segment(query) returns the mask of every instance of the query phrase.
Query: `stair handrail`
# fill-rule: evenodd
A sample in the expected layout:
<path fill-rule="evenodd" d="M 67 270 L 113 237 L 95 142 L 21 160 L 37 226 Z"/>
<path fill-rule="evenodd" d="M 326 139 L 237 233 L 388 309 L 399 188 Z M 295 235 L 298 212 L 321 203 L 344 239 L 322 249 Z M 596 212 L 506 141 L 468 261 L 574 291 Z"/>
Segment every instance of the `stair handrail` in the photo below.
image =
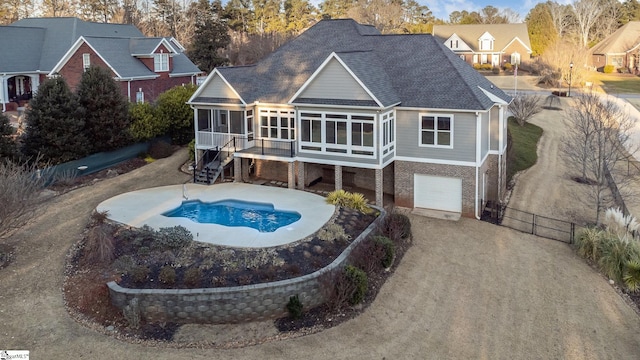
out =
<path fill-rule="evenodd" d="M 203 167 L 204 161 L 207 157 L 207 155 L 211 149 L 206 149 L 200 158 L 198 162 L 194 164 L 193 169 L 193 183 L 196 183 L 196 175 L 199 169 L 200 169 Z M 194 150 L 197 151 L 197 150 L 198 149 Z"/>
<path fill-rule="evenodd" d="M 222 164 L 220 157 L 222 152 L 225 148 L 229 149 L 231 144 L 233 143 L 233 151 L 226 151 L 232 154 L 236 151 L 236 146 L 235 137 L 231 137 L 229 141 L 221 147 L 216 148 L 219 149 L 217 153 L 212 160 L 207 163 L 204 167 L 207 168 L 208 164 L 218 161 Z M 198 165 L 202 166 L 201 162 L 206 158 L 205 154 L 209 152 L 212 149 L 207 149 L 194 169 L 193 181 L 196 182 L 196 170 L 198 167 Z M 208 171 L 206 171 L 206 176 L 207 184 L 211 183 L 210 182 L 210 175 Z"/>

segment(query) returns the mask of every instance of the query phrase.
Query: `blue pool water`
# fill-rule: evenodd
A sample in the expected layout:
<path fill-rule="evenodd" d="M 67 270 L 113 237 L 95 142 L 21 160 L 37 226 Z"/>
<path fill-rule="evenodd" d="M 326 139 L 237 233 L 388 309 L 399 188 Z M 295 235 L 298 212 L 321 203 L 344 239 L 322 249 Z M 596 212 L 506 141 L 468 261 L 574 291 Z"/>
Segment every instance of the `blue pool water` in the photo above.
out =
<path fill-rule="evenodd" d="M 273 204 L 249 202 L 237 200 L 223 200 L 215 202 L 206 203 L 199 200 L 182 201 L 182 205 L 173 210 L 161 214 L 168 217 L 183 217 L 199 223 L 209 223 L 230 226 L 250 227 L 262 232 L 273 232 L 281 227 L 289 225 L 297 221 L 302 217 L 298 212 L 275 210 Z"/>

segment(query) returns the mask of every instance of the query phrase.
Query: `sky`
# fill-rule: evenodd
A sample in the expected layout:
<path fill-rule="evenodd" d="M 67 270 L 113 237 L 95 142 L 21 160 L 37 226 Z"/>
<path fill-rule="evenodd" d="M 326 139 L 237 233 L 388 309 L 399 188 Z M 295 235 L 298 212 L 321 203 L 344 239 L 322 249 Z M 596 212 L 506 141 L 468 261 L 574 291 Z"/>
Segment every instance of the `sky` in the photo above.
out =
<path fill-rule="evenodd" d="M 486 6 L 490 5 L 499 9 L 509 8 L 520 15 L 520 21 L 524 21 L 524 19 L 532 7 L 533 7 L 538 3 L 547 1 L 535 0 L 514 1 L 502 0 L 417 0 L 421 4 L 428 6 L 428 7 L 436 18 L 448 21 L 449 19 L 449 14 L 454 11 L 461 11 L 465 10 L 469 12 L 475 11 L 479 11 Z M 565 0 L 556 0 L 556 2 L 563 4 L 567 4 L 571 1 Z"/>

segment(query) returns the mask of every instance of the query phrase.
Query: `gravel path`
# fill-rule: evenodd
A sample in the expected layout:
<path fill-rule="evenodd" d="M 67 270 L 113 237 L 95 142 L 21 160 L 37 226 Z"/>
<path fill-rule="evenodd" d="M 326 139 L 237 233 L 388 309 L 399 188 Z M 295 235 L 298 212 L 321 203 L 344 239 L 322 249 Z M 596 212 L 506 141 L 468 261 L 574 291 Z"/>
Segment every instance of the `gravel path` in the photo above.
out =
<path fill-rule="evenodd" d="M 493 225 L 469 219 L 453 222 L 411 216 L 416 241 L 398 269 L 382 289 L 376 301 L 360 316 L 337 327 L 313 335 L 231 350 L 158 348 L 123 342 L 80 325 L 71 319 L 64 308 L 61 296 L 64 257 L 70 246 L 77 241 L 92 209 L 103 200 L 119 193 L 150 186 L 180 183 L 189 179 L 176 171 L 185 157 L 184 151 L 168 159 L 161 160 L 130 173 L 70 192 L 54 199 L 46 212 L 9 240 L 17 246 L 15 262 L 0 272 L 0 348 L 30 350 L 33 358 L 136 359 L 273 359 L 278 358 L 337 359 L 477 359 L 636 359 L 640 351 L 640 319 L 604 279 L 581 260 L 564 244 L 531 236 Z"/>
<path fill-rule="evenodd" d="M 515 187 L 511 195 L 508 206 L 516 209 L 530 212 L 552 218 L 580 223 L 588 223 L 595 221 L 595 211 L 591 210 L 588 204 L 588 186 L 576 182 L 570 178 L 576 175 L 575 170 L 569 168 L 562 154 L 562 137 L 566 130 L 563 111 L 555 110 L 543 110 L 528 122 L 543 128 L 544 132 L 539 142 L 537 151 L 538 159 L 536 164 L 518 175 Z M 562 98 L 562 107 L 566 108 L 570 99 Z"/>

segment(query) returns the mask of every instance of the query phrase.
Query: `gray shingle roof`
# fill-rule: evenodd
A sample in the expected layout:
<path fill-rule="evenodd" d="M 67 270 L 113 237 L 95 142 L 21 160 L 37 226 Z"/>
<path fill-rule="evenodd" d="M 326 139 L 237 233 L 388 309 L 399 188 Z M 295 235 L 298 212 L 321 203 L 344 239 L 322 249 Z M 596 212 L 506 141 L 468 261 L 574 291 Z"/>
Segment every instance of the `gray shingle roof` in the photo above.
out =
<path fill-rule="evenodd" d="M 443 42 L 454 34 L 458 35 L 474 52 L 480 52 L 478 39 L 486 32 L 490 33 L 495 38 L 494 46 L 494 50 L 502 50 L 512 41 L 517 37 L 520 40 L 531 50 L 530 40 L 526 23 L 514 23 L 512 24 L 478 24 L 434 25 L 433 30 L 433 34 Z"/>
<path fill-rule="evenodd" d="M 138 60 L 131 54 L 150 54 L 164 38 L 146 38 L 134 25 L 86 22 L 76 18 L 27 18 L 15 22 L 8 26 L 0 26 L 0 44 L 4 50 L 0 54 L 0 72 L 31 72 L 35 71 L 50 72 L 77 40 L 82 35 L 116 71 L 121 77 L 140 77 L 157 75 Z M 184 53 L 179 53 L 173 57 L 173 65 L 172 74 L 193 74 L 200 73 L 199 69 L 190 61 Z M 15 51 L 5 51 L 12 48 Z"/>
<path fill-rule="evenodd" d="M 42 48 L 45 36 L 45 29 L 33 28 L 22 28 L 7 26 L 0 26 L 0 56 L 0 72 L 5 72 L 9 73 L 40 70 L 40 56 L 34 56 L 34 52 L 38 51 Z"/>
<path fill-rule="evenodd" d="M 486 110 L 493 106 L 493 102 L 482 91 L 480 87 L 509 103 L 511 98 L 472 68 L 432 36 L 427 34 L 415 35 L 382 35 L 373 28 L 361 25 L 350 19 L 323 20 L 255 65 L 239 67 L 222 67 L 217 69 L 246 102 L 286 103 L 333 51 L 337 53 L 384 105 L 400 102 L 402 107 L 419 107 L 424 108 Z"/>
<path fill-rule="evenodd" d="M 26 18 L 13 23 L 8 26 L 17 27 L 26 27 L 46 29 L 44 40 L 41 47 L 31 49 L 30 56 L 39 58 L 40 62 L 39 70 L 46 71 L 50 71 L 80 36 L 123 37 L 145 37 L 134 25 L 85 22 L 76 18 Z M 0 33 L 0 37 L 4 36 Z M 0 64 L 4 63 L 0 60 Z"/>

